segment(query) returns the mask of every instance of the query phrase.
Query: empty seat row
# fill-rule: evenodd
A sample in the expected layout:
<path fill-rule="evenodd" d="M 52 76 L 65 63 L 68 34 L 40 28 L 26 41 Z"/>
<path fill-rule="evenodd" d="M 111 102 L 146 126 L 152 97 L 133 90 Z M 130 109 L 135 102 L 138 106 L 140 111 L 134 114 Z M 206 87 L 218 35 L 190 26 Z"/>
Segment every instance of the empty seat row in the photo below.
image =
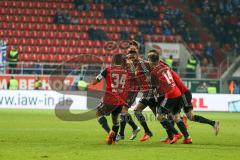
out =
<path fill-rule="evenodd" d="M 30 32 L 33 31 L 39 32 L 40 31 L 52 31 L 59 32 L 63 31 L 68 32 L 85 32 L 89 30 L 90 26 L 91 25 L 64 25 L 50 24 L 46 24 L 28 23 L 13 23 L 2 22 L 4 23 L 0 24 L 0 27 L 5 30 L 15 30 L 16 28 L 19 30 L 25 30 Z M 111 32 L 109 33 L 115 32 L 117 33 L 123 30 L 124 30 L 130 33 L 137 33 L 139 29 L 140 28 L 133 26 L 123 26 L 125 27 L 118 26 L 103 25 L 99 26 L 94 26 L 94 29 L 101 29 L 105 31 L 106 32 Z"/>
<path fill-rule="evenodd" d="M 76 55 L 58 54 L 20 54 L 19 56 L 19 60 L 22 61 L 32 61 L 37 62 L 35 61 L 50 62 L 68 62 L 85 63 L 105 63 L 110 63 L 112 58 L 112 55 L 108 55 L 92 56 L 80 55 Z"/>
<path fill-rule="evenodd" d="M 10 8 L 21 8 L 25 9 L 26 8 L 43 9 L 60 9 L 69 10 L 74 9 L 74 4 L 72 2 L 68 2 L 60 1 L 58 3 L 54 2 L 48 2 L 50 1 L 45 2 L 41 2 L 37 1 L 36 2 L 30 1 L 4 1 L 0 3 L 0 6 L 5 8 L 9 7 Z M 90 7 L 91 10 L 96 10 L 100 11 L 104 9 L 104 5 L 102 4 L 91 4 Z"/>
<path fill-rule="evenodd" d="M 74 7 L 73 3 L 65 2 L 67 3 L 63 2 L 57 2 L 59 3 L 54 2 L 50 2 L 46 1 L 47 2 L 33 1 L 3 1 L 0 3 L 0 7 L 3 8 L 32 8 L 36 9 L 36 8 L 53 9 L 67 9 L 69 10 L 74 8 Z"/>
<path fill-rule="evenodd" d="M 145 34 L 144 37 L 145 41 L 149 41 L 152 42 L 150 41 L 157 42 L 181 42 L 182 40 L 181 36 L 175 35 L 168 36 L 160 35 L 149 35 Z"/>
<path fill-rule="evenodd" d="M 35 16 L 27 16 L 23 15 L 25 16 L 8 15 L 3 15 L 0 17 L 0 21 L 5 22 L 23 23 L 53 23 L 53 17 L 49 16 L 51 17 Z"/>
<path fill-rule="evenodd" d="M 193 43 L 189 43 L 188 45 L 187 43 L 188 48 L 192 50 L 203 50 L 204 49 L 204 45 L 201 43 L 195 43 L 197 44 Z"/>
<path fill-rule="evenodd" d="M 62 47 L 79 47 L 86 48 L 84 47 L 93 48 L 102 48 L 109 42 L 98 41 L 84 40 L 86 41 L 80 40 L 76 41 L 72 40 L 62 40 L 64 41 L 57 40 L 53 41 L 55 40 L 46 39 L 47 43 L 51 44 L 49 45 L 41 45 L 41 43 L 42 39 L 40 39 L 36 42 L 41 42 L 37 44 L 32 44 L 32 46 L 28 46 L 31 44 L 24 46 L 19 46 L 19 50 L 21 51 L 25 49 L 24 48 L 28 47 L 28 48 L 30 47 L 35 48 L 39 47 L 44 46 L 44 47 L 49 49 L 49 48 L 61 46 Z M 11 45 L 10 42 L 9 45 Z"/>
<path fill-rule="evenodd" d="M 114 48 L 110 50 L 108 48 L 108 50 L 102 47 L 100 48 L 87 48 L 83 46 L 67 47 L 59 47 L 53 46 L 55 47 L 39 46 L 19 46 L 18 49 L 19 53 L 23 53 L 34 54 L 38 53 L 51 54 L 68 54 L 72 55 L 79 54 L 92 54 L 96 55 L 107 54 L 116 54 L 122 52 L 120 53 L 125 53 L 125 49 Z"/>
<path fill-rule="evenodd" d="M 86 39 L 88 35 L 84 32 L 64 32 L 46 31 L 38 31 L 16 30 L 1 30 L 0 32 L 0 36 L 14 38 L 38 38 L 36 39 L 44 38 L 41 40 L 49 39 L 53 39 L 55 40 L 56 38 L 61 40 L 62 39 L 70 39 L 68 40 L 75 39 Z"/>
<path fill-rule="evenodd" d="M 56 10 L 37 9 L 25 8 L 26 9 L 20 8 L 21 9 L 10 8 L 1 8 L 0 13 L 2 15 L 9 15 L 26 16 L 30 16 L 28 15 L 35 16 L 54 16 L 56 12 Z M 81 12 L 74 10 L 69 10 L 69 14 L 73 17 L 93 17 L 91 18 L 103 17 L 103 13 L 100 11 L 81 11 Z"/>

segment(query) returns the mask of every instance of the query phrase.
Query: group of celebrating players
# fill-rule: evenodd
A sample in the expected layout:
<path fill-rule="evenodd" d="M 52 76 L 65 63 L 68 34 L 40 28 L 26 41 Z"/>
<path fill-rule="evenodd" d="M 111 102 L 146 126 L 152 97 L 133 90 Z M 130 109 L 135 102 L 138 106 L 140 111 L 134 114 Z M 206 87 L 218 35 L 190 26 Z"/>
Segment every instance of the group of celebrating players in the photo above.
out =
<path fill-rule="evenodd" d="M 182 117 L 179 116 L 182 109 L 189 120 L 196 122 L 208 124 L 212 126 L 216 135 L 219 133 L 219 121 L 214 121 L 194 114 L 193 107 L 191 103 L 192 95 L 188 88 L 184 84 L 178 74 L 159 58 L 161 53 L 160 49 L 156 50 L 154 49 L 147 52 L 147 60 L 144 60 L 139 57 L 139 52 L 140 46 L 138 42 L 133 40 L 129 42 L 129 46 L 127 51 L 127 55 L 117 54 L 113 56 L 111 66 L 105 68 L 96 78 L 92 84 L 94 85 L 101 81 L 104 77 L 106 82 L 106 90 L 101 103 L 98 105 L 96 114 L 99 123 L 108 134 L 106 141 L 107 144 L 114 144 L 118 141 L 124 139 L 124 132 L 127 122 L 133 129 L 130 140 L 134 140 L 141 129 L 136 124 L 131 116 L 128 112 L 129 109 L 133 104 L 139 92 L 141 92 L 142 96 L 138 104 L 134 109 L 134 114 L 144 130 L 144 134 L 140 139 L 141 142 L 148 140 L 153 135 L 147 124 L 146 120 L 142 112 L 147 107 L 149 107 L 167 133 L 167 138 L 161 141 L 166 144 L 171 144 L 175 143 L 184 136 L 183 144 L 192 144 L 192 139 L 189 134 L 187 127 Z M 110 128 L 107 122 L 106 116 L 111 114 L 113 126 Z M 180 132 L 173 126 L 175 122 Z"/>

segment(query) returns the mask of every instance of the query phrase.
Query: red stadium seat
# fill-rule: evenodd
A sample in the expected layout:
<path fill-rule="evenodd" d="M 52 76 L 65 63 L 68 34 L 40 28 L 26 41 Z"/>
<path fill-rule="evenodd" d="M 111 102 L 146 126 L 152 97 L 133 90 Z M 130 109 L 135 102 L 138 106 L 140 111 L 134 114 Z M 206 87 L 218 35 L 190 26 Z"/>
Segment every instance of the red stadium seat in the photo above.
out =
<path fill-rule="evenodd" d="M 51 53 L 53 53 L 51 54 L 56 53 L 57 50 L 56 47 L 50 47 L 49 50 L 50 55 Z"/>
<path fill-rule="evenodd" d="M 70 39 L 68 44 L 70 45 L 68 46 L 75 47 L 76 45 L 76 41 L 71 39 Z"/>
<path fill-rule="evenodd" d="M 31 60 L 34 61 L 38 61 L 38 54 L 30 54 L 32 55 Z"/>
<path fill-rule="evenodd" d="M 49 54 L 48 57 L 47 61 L 51 62 L 55 62 L 56 60 L 55 54 Z"/>
<path fill-rule="evenodd" d="M 189 49 L 194 50 L 195 48 L 195 44 L 193 43 L 189 43 L 188 46 Z"/>
<path fill-rule="evenodd" d="M 201 50 L 205 49 L 204 48 L 203 44 L 199 43 L 197 44 L 196 45 L 196 49 Z"/>
<path fill-rule="evenodd" d="M 64 59 L 62 54 L 59 54 L 55 55 L 55 58 L 57 62 L 61 62 L 65 60 Z"/>
<path fill-rule="evenodd" d="M 176 41 L 175 36 L 169 35 L 171 36 L 166 36 L 166 41 L 169 42 L 175 42 Z"/>

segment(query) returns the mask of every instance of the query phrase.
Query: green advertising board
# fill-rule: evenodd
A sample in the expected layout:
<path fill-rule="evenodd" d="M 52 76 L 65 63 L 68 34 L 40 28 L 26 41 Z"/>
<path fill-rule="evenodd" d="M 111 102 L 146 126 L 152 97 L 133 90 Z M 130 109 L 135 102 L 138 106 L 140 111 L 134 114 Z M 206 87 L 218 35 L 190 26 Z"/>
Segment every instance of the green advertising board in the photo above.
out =
<path fill-rule="evenodd" d="M 185 78 L 182 79 L 186 86 L 190 89 L 192 93 L 208 93 L 208 87 L 215 87 L 216 89 L 216 93 L 220 93 L 220 80 L 216 80 L 202 79 L 201 80 L 199 79 L 195 80 L 191 79 L 183 79 Z"/>

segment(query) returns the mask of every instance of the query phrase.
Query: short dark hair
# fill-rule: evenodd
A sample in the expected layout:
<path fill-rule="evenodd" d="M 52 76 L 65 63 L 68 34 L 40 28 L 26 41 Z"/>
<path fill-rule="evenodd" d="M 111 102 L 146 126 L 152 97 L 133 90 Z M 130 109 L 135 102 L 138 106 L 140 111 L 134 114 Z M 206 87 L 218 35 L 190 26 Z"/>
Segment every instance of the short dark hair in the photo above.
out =
<path fill-rule="evenodd" d="M 133 45 L 137 47 L 139 50 L 140 48 L 140 43 L 135 40 L 131 40 L 129 43 L 129 45 Z"/>
<path fill-rule="evenodd" d="M 152 49 L 148 51 L 148 53 L 153 52 L 159 55 L 161 54 L 155 49 Z"/>
<path fill-rule="evenodd" d="M 114 56 L 113 54 L 112 63 L 116 65 L 121 65 L 122 64 L 124 59 L 124 55 L 122 54 L 115 54 Z"/>

